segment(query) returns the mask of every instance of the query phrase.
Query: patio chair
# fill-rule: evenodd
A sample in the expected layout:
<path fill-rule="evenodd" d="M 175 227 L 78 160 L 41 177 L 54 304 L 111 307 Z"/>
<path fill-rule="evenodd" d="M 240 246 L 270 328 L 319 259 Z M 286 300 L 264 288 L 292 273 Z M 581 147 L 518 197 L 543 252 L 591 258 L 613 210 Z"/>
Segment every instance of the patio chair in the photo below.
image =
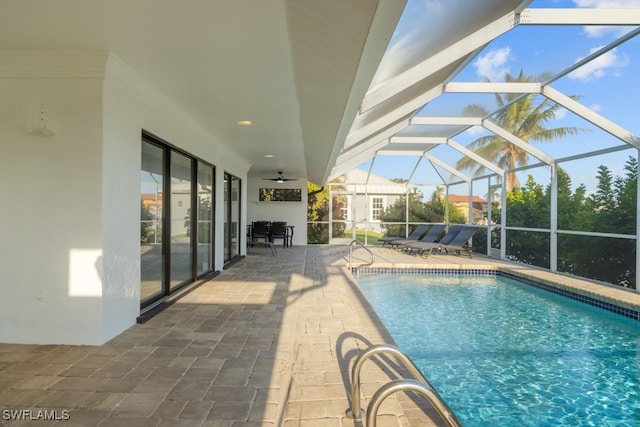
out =
<path fill-rule="evenodd" d="M 252 223 L 251 237 L 253 242 L 263 238 L 265 242 L 271 241 L 270 233 L 271 231 L 269 222 L 265 221 L 257 221 Z"/>
<path fill-rule="evenodd" d="M 407 252 L 411 253 L 415 250 L 422 256 L 426 250 L 428 252 L 427 257 L 431 254 L 434 249 L 439 249 L 443 245 L 450 244 L 462 230 L 464 226 L 457 224 L 453 224 L 450 228 L 446 234 L 437 242 L 408 242 L 405 246 Z"/>
<path fill-rule="evenodd" d="M 404 238 L 398 236 L 394 237 L 382 237 L 377 240 L 382 242 L 382 246 L 384 246 L 388 243 L 394 241 L 398 241 L 405 240 L 403 241 L 414 240 L 418 240 L 427 230 L 430 224 L 419 224 L 409 235 L 408 237 Z"/>
<path fill-rule="evenodd" d="M 447 244 L 441 245 L 439 249 L 444 250 L 446 254 L 450 251 L 454 252 L 459 255 L 463 252 L 467 253 L 471 259 L 472 248 L 469 245 L 469 241 L 478 229 L 478 227 L 472 226 L 465 226 L 451 242 Z"/>
<path fill-rule="evenodd" d="M 401 239 L 388 242 L 389 245 L 398 247 L 403 246 L 403 250 L 405 245 L 409 243 L 422 242 L 428 243 L 429 242 L 435 242 L 441 237 L 442 233 L 445 229 L 445 224 L 434 224 L 422 237 L 416 240 Z"/>
<path fill-rule="evenodd" d="M 276 239 L 283 239 L 283 248 L 288 247 L 289 238 L 287 224 L 287 222 L 280 221 L 276 221 L 272 223 L 271 232 L 271 240 L 275 242 Z"/>

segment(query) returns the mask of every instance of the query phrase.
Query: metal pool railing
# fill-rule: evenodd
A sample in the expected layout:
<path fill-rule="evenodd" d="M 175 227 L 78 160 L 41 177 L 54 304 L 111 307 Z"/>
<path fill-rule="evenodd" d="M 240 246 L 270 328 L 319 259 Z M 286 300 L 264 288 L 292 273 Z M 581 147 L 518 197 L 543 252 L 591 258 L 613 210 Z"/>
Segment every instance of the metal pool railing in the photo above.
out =
<path fill-rule="evenodd" d="M 356 421 L 361 421 L 365 411 L 361 409 L 360 374 L 363 363 L 375 354 L 386 353 L 393 354 L 415 379 L 399 379 L 391 381 L 376 391 L 372 397 L 366 411 L 366 418 L 365 427 L 376 427 L 376 421 L 378 408 L 387 397 L 398 391 L 414 391 L 424 396 L 433 406 L 449 427 L 461 427 L 462 425 L 455 415 L 409 357 L 397 347 L 385 344 L 371 346 L 362 352 L 355 361 L 351 376 L 351 407 L 346 413 Z"/>
<path fill-rule="evenodd" d="M 373 264 L 375 260 L 375 256 L 374 256 L 373 252 L 360 242 L 357 240 L 352 240 L 349 246 L 349 250 L 348 265 L 350 271 L 355 272 L 356 276 L 358 276 L 358 269 L 361 267 L 369 266 Z M 353 258 L 353 247 L 356 243 L 368 252 L 371 258 L 370 261 L 364 259 L 358 258 Z M 362 264 L 360 264 L 354 268 L 352 264 L 352 259 L 356 259 L 360 261 L 366 261 Z"/>

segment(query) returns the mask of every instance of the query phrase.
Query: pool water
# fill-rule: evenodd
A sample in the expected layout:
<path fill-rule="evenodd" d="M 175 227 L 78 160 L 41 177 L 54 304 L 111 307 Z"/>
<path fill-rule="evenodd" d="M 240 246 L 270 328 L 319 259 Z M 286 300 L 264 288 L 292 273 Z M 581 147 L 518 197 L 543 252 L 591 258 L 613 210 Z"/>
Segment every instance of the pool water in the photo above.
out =
<path fill-rule="evenodd" d="M 359 285 L 400 348 L 414 361 L 465 426 L 640 426 L 640 325 L 638 321 L 501 276 L 433 275 L 376 275 L 358 278 Z"/>

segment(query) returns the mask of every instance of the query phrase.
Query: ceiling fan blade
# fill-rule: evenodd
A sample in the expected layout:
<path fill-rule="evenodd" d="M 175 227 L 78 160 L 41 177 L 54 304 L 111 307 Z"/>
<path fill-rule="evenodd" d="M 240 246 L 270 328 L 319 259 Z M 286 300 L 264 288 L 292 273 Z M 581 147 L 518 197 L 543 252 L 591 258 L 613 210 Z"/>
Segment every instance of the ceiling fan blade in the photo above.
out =
<path fill-rule="evenodd" d="M 283 172 L 279 171 L 278 172 L 278 177 L 276 178 L 261 178 L 264 180 L 269 180 L 277 182 L 279 182 L 294 181 L 298 179 L 294 178 L 284 178 L 283 176 Z"/>

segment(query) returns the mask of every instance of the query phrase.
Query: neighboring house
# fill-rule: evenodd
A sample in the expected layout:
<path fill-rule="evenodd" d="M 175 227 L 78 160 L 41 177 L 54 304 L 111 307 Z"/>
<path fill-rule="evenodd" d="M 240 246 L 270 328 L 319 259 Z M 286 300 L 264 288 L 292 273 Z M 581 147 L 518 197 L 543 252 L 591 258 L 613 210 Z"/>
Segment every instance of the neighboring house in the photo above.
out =
<path fill-rule="evenodd" d="M 356 169 L 344 174 L 330 183 L 333 187 L 334 201 L 336 197 L 344 199 L 342 219 L 349 223 L 347 228 L 364 229 L 381 232 L 380 217 L 387 207 L 406 194 L 406 185 L 397 183 L 373 174 L 369 174 L 362 170 Z M 334 212 L 334 221 L 336 216 Z"/>
<path fill-rule="evenodd" d="M 486 220 L 488 208 L 488 200 L 476 196 L 472 196 L 472 223 L 484 223 Z M 448 197 L 449 204 L 455 206 L 468 220 L 469 208 L 469 197 L 466 195 L 460 195 L 450 194 Z"/>
<path fill-rule="evenodd" d="M 162 192 L 155 194 L 144 193 L 140 195 L 141 205 L 148 210 L 153 219 L 158 217 L 158 213 L 162 211 L 163 201 Z"/>

